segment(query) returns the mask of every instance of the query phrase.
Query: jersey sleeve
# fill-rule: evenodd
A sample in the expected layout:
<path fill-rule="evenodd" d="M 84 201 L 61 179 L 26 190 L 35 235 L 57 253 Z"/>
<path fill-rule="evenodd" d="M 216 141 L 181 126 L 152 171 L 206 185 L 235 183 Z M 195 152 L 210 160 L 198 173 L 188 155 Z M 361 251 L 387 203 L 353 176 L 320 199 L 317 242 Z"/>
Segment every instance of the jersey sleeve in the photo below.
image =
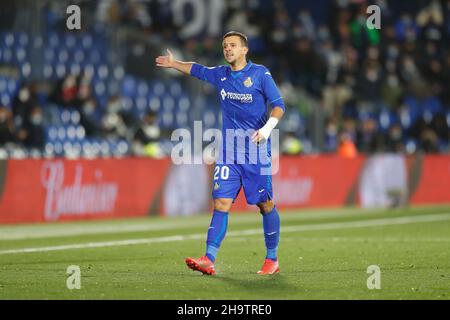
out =
<path fill-rule="evenodd" d="M 191 70 L 190 75 L 203 81 L 205 81 L 215 86 L 217 86 L 219 77 L 220 69 L 220 67 L 207 67 L 197 63 L 193 63 Z"/>
<path fill-rule="evenodd" d="M 262 71 L 262 89 L 267 100 L 272 108 L 277 106 L 281 108 L 285 111 L 285 107 L 284 102 L 279 91 L 271 74 L 267 69 L 266 69 Z"/>

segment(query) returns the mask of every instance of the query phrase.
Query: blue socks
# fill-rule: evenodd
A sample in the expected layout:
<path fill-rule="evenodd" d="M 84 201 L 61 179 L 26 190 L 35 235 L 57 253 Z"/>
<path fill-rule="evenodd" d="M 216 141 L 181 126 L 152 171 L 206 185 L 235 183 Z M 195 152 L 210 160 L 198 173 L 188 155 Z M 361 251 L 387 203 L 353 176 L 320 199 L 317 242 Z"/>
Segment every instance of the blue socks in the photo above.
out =
<path fill-rule="evenodd" d="M 216 210 L 214 210 L 207 236 L 207 243 L 206 256 L 213 262 L 214 262 L 219 249 L 227 231 L 228 221 L 228 213 Z M 277 259 L 277 252 L 280 235 L 280 218 L 275 206 L 270 213 L 262 214 L 263 218 L 263 226 L 265 241 L 267 252 L 266 258 L 276 261 Z"/>
<path fill-rule="evenodd" d="M 213 263 L 215 260 L 215 258 L 220 247 L 221 243 L 225 236 L 227 230 L 228 220 L 228 213 L 216 210 L 214 210 L 210 226 L 208 230 L 207 237 L 207 244 L 206 255 Z"/>
<path fill-rule="evenodd" d="M 277 259 L 277 252 L 280 234 L 280 218 L 275 206 L 270 213 L 265 214 L 261 214 L 263 215 L 263 226 L 265 241 L 267 252 L 266 258 L 276 261 Z"/>

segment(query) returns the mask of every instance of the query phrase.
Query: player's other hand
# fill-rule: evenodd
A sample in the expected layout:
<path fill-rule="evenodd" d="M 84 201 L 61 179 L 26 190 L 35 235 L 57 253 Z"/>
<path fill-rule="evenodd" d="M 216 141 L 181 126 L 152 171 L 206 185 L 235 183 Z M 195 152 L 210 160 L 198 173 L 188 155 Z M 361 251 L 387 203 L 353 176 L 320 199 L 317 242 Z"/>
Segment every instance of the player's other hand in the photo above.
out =
<path fill-rule="evenodd" d="M 173 55 L 173 54 L 168 48 L 167 51 L 168 55 L 164 56 L 159 56 L 155 59 L 156 65 L 156 66 L 166 68 L 171 68 L 173 65 L 174 60 Z"/>
<path fill-rule="evenodd" d="M 261 143 L 268 139 L 262 134 L 260 130 L 258 130 L 254 132 L 254 133 L 251 137 L 251 141 L 254 143 Z"/>

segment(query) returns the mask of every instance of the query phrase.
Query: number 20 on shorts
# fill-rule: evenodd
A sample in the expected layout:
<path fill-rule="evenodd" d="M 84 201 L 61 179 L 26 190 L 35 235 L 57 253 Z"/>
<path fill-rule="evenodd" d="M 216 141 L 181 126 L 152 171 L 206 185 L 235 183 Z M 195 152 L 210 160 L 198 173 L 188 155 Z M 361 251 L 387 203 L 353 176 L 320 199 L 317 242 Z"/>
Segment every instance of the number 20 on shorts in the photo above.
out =
<path fill-rule="evenodd" d="M 216 166 L 214 170 L 214 181 L 219 179 L 219 173 L 220 175 L 220 179 L 223 180 L 227 180 L 229 177 L 229 167 L 225 166 L 219 167 L 221 166 Z"/>

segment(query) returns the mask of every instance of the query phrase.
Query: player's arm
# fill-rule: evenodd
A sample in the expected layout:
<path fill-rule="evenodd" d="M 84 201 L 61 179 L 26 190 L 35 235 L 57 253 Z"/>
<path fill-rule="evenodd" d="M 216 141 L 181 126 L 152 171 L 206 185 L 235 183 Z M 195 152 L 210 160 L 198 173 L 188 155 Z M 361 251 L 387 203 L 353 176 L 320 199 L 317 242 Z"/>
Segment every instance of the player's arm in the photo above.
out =
<path fill-rule="evenodd" d="M 192 66 L 194 65 L 194 62 L 185 62 L 177 60 L 174 59 L 173 54 L 168 48 L 167 51 L 168 55 L 164 56 L 159 56 L 155 59 L 156 65 L 156 66 L 164 68 L 171 68 L 188 75 L 192 74 L 191 73 Z"/>
<path fill-rule="evenodd" d="M 284 111 L 283 107 L 275 106 L 272 110 L 270 117 L 264 126 L 255 132 L 252 136 L 252 142 L 256 143 L 268 139 L 272 131 L 276 126 L 283 116 L 284 115 Z"/>
<path fill-rule="evenodd" d="M 156 66 L 166 68 L 172 68 L 181 72 L 185 74 L 190 75 L 203 81 L 208 82 L 213 85 L 217 85 L 220 69 L 215 67 L 210 68 L 194 62 L 186 62 L 175 60 L 171 51 L 167 49 L 168 56 L 160 56 L 156 58 Z"/>
<path fill-rule="evenodd" d="M 272 111 L 268 120 L 265 125 L 254 133 L 251 138 L 253 143 L 257 143 L 264 140 L 268 139 L 272 131 L 276 126 L 283 116 L 285 111 L 285 108 L 283 100 L 275 83 L 269 71 L 264 74 L 263 83 L 263 90 L 269 102 L 272 107 Z"/>

